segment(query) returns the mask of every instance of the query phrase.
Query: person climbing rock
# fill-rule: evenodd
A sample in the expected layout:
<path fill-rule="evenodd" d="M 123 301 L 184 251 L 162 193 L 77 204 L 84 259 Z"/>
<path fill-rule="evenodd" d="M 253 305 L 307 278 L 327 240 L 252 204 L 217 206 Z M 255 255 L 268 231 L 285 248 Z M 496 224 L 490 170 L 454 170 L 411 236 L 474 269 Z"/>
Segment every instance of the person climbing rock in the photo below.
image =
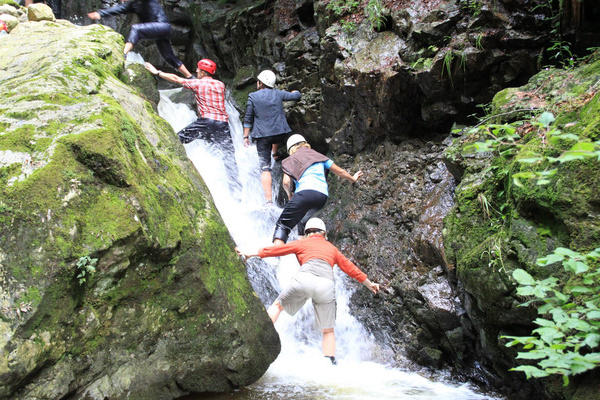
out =
<path fill-rule="evenodd" d="M 314 307 L 316 321 L 323 334 L 322 343 L 323 355 L 331 360 L 332 364 L 336 365 L 335 352 L 335 335 L 334 330 L 336 311 L 335 286 L 333 268 L 336 264 L 346 274 L 364 285 L 376 295 L 380 289 L 380 285 L 370 281 L 365 273 L 349 260 L 332 244 L 326 239 L 327 230 L 324 222 L 318 218 L 312 218 L 307 221 L 305 231 L 307 237 L 283 245 L 266 247 L 261 249 L 254 253 L 244 253 L 235 248 L 239 255 L 246 258 L 255 257 L 276 257 L 291 254 L 295 254 L 301 266 L 298 272 L 291 281 L 290 286 L 284 289 L 275 301 L 266 311 L 274 324 L 283 310 L 292 316 L 299 311 L 308 299 L 311 299 Z"/>
<path fill-rule="evenodd" d="M 208 142 L 223 154 L 225 163 L 230 165 L 225 168 L 232 190 L 237 194 L 242 189 L 238 177 L 238 167 L 236 162 L 234 148 L 229 126 L 229 119 L 225 106 L 225 85 L 220 81 L 213 78 L 217 68 L 216 63 L 209 59 L 201 59 L 197 64 L 197 79 L 184 79 L 175 74 L 167 73 L 157 69 L 150 63 L 146 62 L 145 67 L 152 74 L 167 81 L 180 85 L 194 92 L 197 106 L 197 113 L 198 119 L 187 126 L 177 133 L 181 142 L 186 144 L 198 139 L 202 139 Z"/>
<path fill-rule="evenodd" d="M 246 111 L 243 122 L 244 129 L 243 138 L 245 147 L 249 146 L 251 137 L 256 144 L 261 172 L 261 182 L 267 204 L 272 204 L 271 154 L 275 157 L 279 144 L 283 143 L 291 130 L 286 119 L 283 106 L 283 101 L 298 101 L 302 94 L 298 91 L 287 91 L 275 89 L 276 77 L 272 71 L 264 70 L 257 77 L 257 91 L 250 93 L 248 97 Z"/>
<path fill-rule="evenodd" d="M 109 16 L 124 14 L 135 13 L 138 17 L 141 23 L 133 24 L 123 50 L 125 57 L 140 40 L 149 39 L 154 40 L 163 59 L 185 77 L 189 79 L 193 77 L 182 62 L 175 55 L 170 40 L 171 26 L 164 10 L 157 0 L 129 0 L 121 4 L 119 4 L 107 9 L 103 9 L 87 14 L 90 19 L 97 20 Z"/>
<path fill-rule="evenodd" d="M 353 183 L 363 176 L 363 172 L 359 171 L 352 175 L 337 165 L 327 157 L 313 150 L 304 137 L 298 134 L 293 134 L 287 141 L 287 148 L 290 156 L 282 161 L 283 177 L 283 186 L 290 200 L 285 206 L 277 222 L 273 238 L 273 243 L 279 245 L 286 242 L 292 229 L 297 225 L 299 235 L 303 235 L 305 230 L 304 225 L 314 214 L 324 206 L 328 198 L 328 187 L 325 174 L 329 171 Z M 295 193 L 292 193 L 291 188 L 292 178 L 295 185 Z"/>

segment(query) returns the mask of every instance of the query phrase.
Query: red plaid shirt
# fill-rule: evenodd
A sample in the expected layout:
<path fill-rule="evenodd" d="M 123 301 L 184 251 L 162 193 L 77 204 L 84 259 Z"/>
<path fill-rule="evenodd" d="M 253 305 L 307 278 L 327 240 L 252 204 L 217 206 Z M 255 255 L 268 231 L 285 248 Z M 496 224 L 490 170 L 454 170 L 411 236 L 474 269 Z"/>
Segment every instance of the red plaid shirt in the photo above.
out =
<path fill-rule="evenodd" d="M 193 79 L 187 80 L 183 83 L 183 87 L 194 91 L 197 105 L 197 112 L 199 117 L 228 122 L 228 116 L 225 107 L 225 87 L 222 82 L 211 77 L 206 76 L 200 79 Z"/>

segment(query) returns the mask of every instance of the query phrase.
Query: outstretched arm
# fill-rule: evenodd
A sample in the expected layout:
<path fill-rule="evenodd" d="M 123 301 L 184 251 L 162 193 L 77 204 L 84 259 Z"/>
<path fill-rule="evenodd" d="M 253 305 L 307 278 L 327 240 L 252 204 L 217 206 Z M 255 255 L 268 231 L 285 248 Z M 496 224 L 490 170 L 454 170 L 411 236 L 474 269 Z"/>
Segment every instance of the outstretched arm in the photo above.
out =
<path fill-rule="evenodd" d="M 347 171 L 342 168 L 338 166 L 334 163 L 329 169 L 332 173 L 345 179 L 351 181 L 349 182 L 355 183 L 362 175 L 363 177 L 363 172 L 361 171 L 356 172 L 354 175 L 350 175 Z"/>
<path fill-rule="evenodd" d="M 185 81 L 186 80 L 182 78 L 177 75 L 169 73 L 166 73 L 157 69 L 151 64 L 147 61 L 145 64 L 146 69 L 152 73 L 152 74 L 157 76 L 165 80 L 182 85 Z"/>

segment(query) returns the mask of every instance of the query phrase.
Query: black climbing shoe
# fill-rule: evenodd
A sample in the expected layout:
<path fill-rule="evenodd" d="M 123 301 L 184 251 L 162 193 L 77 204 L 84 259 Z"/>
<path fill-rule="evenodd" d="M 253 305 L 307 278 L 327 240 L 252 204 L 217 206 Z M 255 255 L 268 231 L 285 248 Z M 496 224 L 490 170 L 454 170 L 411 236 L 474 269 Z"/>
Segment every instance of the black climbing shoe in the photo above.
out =
<path fill-rule="evenodd" d="M 333 365 L 337 365 L 337 362 L 334 356 L 325 356 L 325 358 L 329 358 L 332 364 Z"/>

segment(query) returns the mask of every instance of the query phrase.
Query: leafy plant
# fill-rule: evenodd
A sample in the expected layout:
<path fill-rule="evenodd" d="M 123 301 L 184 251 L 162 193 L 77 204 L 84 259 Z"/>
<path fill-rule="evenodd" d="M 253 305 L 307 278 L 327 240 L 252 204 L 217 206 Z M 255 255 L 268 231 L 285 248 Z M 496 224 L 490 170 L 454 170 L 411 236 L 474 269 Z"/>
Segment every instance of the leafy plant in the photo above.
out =
<path fill-rule="evenodd" d="M 571 43 L 567 41 L 561 40 L 554 40 L 552 46 L 547 49 L 551 54 L 550 59 L 554 59 L 564 68 L 573 68 L 575 65 L 575 59 L 573 54 L 571 50 Z"/>
<path fill-rule="evenodd" d="M 383 5 L 380 0 L 369 0 L 366 6 L 365 11 L 366 17 L 370 27 L 375 29 L 379 31 L 385 22 L 384 9 Z"/>
<path fill-rule="evenodd" d="M 385 9 L 381 0 L 369 0 L 364 9 L 360 10 L 361 1 L 355 0 L 332 0 L 326 5 L 326 9 L 331 10 L 336 16 L 340 17 L 349 14 L 355 14 L 364 17 L 368 22 L 371 29 L 380 30 L 384 24 L 386 19 L 385 14 L 384 16 Z M 351 19 L 341 19 L 340 24 L 346 32 L 350 33 L 356 30 L 356 22 Z"/>
<path fill-rule="evenodd" d="M 326 9 L 331 10 L 338 16 L 342 15 L 346 13 L 350 13 L 355 12 L 360 4 L 359 0 L 332 0 L 327 4 Z"/>
<path fill-rule="evenodd" d="M 522 345 L 524 351 L 518 352 L 517 359 L 535 360 L 536 365 L 521 365 L 511 370 L 524 372 L 528 378 L 549 376 L 555 374 L 562 375 L 564 384 L 568 385 L 570 376 L 582 373 L 600 366 L 600 247 L 584 255 L 566 248 L 558 248 L 551 254 L 537 260 L 537 265 L 542 267 L 560 262 L 570 279 L 564 284 L 554 276 L 541 280 L 536 279 L 523 269 L 516 269 L 513 273 L 513 278 L 518 282 L 517 294 L 534 298 L 521 305 L 526 306 L 535 303 L 540 304 L 537 309 L 539 317 L 533 322 L 540 327 L 534 329 L 531 336 L 504 336 L 511 340 L 506 346 Z"/>
<path fill-rule="evenodd" d="M 481 133 L 485 140 L 476 142 L 466 147 L 467 151 L 472 150 L 479 152 L 499 151 L 502 156 L 509 156 L 514 154 L 516 149 L 524 146 L 522 139 L 527 133 L 536 133 L 542 139 L 537 148 L 528 143 L 531 150 L 526 157 L 522 157 L 516 160 L 524 164 L 532 164 L 545 162 L 547 164 L 559 164 L 574 160 L 581 160 L 587 158 L 595 158 L 600 161 L 600 141 L 592 142 L 580 140 L 579 136 L 571 133 L 565 133 L 553 125 L 555 118 L 551 112 L 543 112 L 538 118 L 527 122 L 521 121 L 509 124 L 494 124 L 480 125 L 474 128 L 470 133 Z M 549 178 L 557 173 L 557 168 L 538 171 L 519 172 L 512 175 L 513 183 L 517 186 L 522 187 L 521 179 L 534 179 L 537 185 L 544 185 L 550 182 Z M 561 148 L 566 143 L 573 143 L 566 151 Z M 551 148 L 555 153 L 560 153 L 556 157 L 548 155 Z"/>
<path fill-rule="evenodd" d="M 474 17 L 478 16 L 481 12 L 483 5 L 484 4 L 480 1 L 476 0 L 468 0 L 464 1 L 460 1 L 460 8 L 465 12 L 473 16 Z"/>
<path fill-rule="evenodd" d="M 482 34 L 478 34 L 475 38 L 475 47 L 480 50 L 483 50 L 483 41 L 484 35 Z"/>
<path fill-rule="evenodd" d="M 96 272 L 95 266 L 98 260 L 97 258 L 91 258 L 88 256 L 83 256 L 79 258 L 76 264 L 78 272 L 77 278 L 80 285 L 83 285 L 87 280 L 89 278 Z"/>
<path fill-rule="evenodd" d="M 454 58 L 454 53 L 452 49 L 449 49 L 444 55 L 442 67 L 442 77 L 445 70 L 449 78 L 451 86 L 453 87 L 452 70 L 452 66 Z"/>

